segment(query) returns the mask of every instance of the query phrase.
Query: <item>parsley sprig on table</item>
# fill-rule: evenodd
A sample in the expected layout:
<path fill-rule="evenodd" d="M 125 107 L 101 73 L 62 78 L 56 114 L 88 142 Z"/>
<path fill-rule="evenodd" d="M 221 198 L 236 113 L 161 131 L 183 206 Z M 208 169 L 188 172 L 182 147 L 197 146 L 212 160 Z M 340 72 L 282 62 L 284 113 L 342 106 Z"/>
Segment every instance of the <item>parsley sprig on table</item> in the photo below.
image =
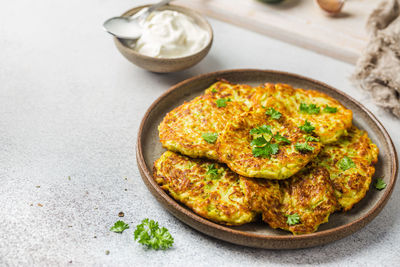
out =
<path fill-rule="evenodd" d="M 352 160 L 352 159 L 346 156 L 344 156 L 339 162 L 339 168 L 344 171 L 348 170 L 348 169 L 356 167 L 355 163 Z"/>
<path fill-rule="evenodd" d="M 314 129 L 315 131 L 315 128 L 307 119 L 304 124 L 298 127 L 301 129 L 301 130 L 307 133 L 311 133 Z"/>
<path fill-rule="evenodd" d="M 134 239 L 144 246 L 150 249 L 158 250 L 160 249 L 164 250 L 171 247 L 175 241 L 169 232 L 165 227 L 160 228 L 157 221 L 151 220 L 146 218 L 137 226 L 134 232 Z"/>
<path fill-rule="evenodd" d="M 231 102 L 231 99 L 229 98 L 219 98 L 221 99 L 217 99 L 216 102 L 218 108 L 222 107 L 226 107 L 227 103 L 227 102 Z"/>
<path fill-rule="evenodd" d="M 294 225 L 298 224 L 300 221 L 300 216 L 296 213 L 292 214 L 289 214 L 285 215 L 287 218 L 287 224 L 291 226 Z"/>
<path fill-rule="evenodd" d="M 202 137 L 206 142 L 211 143 L 215 143 L 218 137 L 218 133 L 204 133 L 203 132 Z"/>
<path fill-rule="evenodd" d="M 118 233 L 122 233 L 124 230 L 129 229 L 129 225 L 122 221 L 117 221 L 110 229 L 110 231 Z"/>
<path fill-rule="evenodd" d="M 319 114 L 320 112 L 320 107 L 319 107 L 314 104 L 307 104 L 303 102 L 301 103 L 299 108 L 301 112 L 311 114 Z"/>
<path fill-rule="evenodd" d="M 385 189 L 387 185 L 383 180 L 382 178 L 378 178 L 375 183 L 374 185 L 376 189 L 381 190 Z"/>
<path fill-rule="evenodd" d="M 268 114 L 272 120 L 273 119 L 277 120 L 281 118 L 282 114 L 278 111 L 273 108 L 270 108 L 265 112 L 267 116 Z"/>

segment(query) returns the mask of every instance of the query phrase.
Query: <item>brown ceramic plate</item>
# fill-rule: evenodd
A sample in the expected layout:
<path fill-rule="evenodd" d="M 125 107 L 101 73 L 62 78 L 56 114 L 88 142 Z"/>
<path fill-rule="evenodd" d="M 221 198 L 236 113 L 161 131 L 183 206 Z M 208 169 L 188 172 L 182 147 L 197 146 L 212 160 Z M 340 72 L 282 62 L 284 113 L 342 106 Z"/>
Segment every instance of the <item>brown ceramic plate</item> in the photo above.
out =
<path fill-rule="evenodd" d="M 166 209 L 183 222 L 197 230 L 213 237 L 233 243 L 253 247 L 273 249 L 289 249 L 310 247 L 320 245 L 340 239 L 353 233 L 363 227 L 378 215 L 387 202 L 393 190 L 397 176 L 398 166 L 396 151 L 390 137 L 380 122 L 362 105 L 344 93 L 321 82 L 297 75 L 278 71 L 260 70 L 246 70 L 221 71 L 197 76 L 179 83 L 168 90 L 151 105 L 144 117 L 139 129 L 137 145 L 137 163 L 144 182 L 150 191 Z M 167 112 L 200 94 L 219 78 L 224 78 L 232 82 L 258 85 L 267 82 L 278 83 L 286 83 L 296 87 L 321 91 L 337 99 L 348 108 L 352 110 L 354 115 L 354 124 L 358 127 L 367 131 L 372 140 L 379 148 L 379 158 L 374 179 L 381 176 L 387 184 L 386 190 L 378 191 L 372 185 L 365 198 L 350 211 L 345 213 L 338 212 L 331 215 L 329 222 L 322 225 L 316 233 L 294 236 L 288 232 L 271 229 L 266 223 L 254 223 L 236 227 L 223 226 L 212 222 L 197 215 L 176 201 L 161 189 L 152 178 L 153 163 L 164 151 L 159 141 L 157 127 Z"/>

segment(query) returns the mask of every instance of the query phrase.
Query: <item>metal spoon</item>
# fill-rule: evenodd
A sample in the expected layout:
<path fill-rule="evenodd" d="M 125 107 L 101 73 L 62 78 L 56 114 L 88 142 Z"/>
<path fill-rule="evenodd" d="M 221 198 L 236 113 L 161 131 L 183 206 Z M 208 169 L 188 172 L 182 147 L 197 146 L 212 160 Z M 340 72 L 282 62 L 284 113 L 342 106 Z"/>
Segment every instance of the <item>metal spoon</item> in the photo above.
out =
<path fill-rule="evenodd" d="M 345 0 L 316 0 L 316 2 L 319 6 L 320 8 L 326 12 L 331 15 L 335 15 L 341 12 L 341 10 L 345 2 Z"/>
<path fill-rule="evenodd" d="M 147 8 L 142 9 L 131 17 L 114 17 L 107 20 L 103 23 L 103 27 L 105 31 L 118 38 L 124 39 L 128 39 L 132 40 L 140 38 L 142 34 L 142 28 L 139 23 L 141 19 L 145 19 L 152 12 L 163 6 L 168 4 L 171 0 L 164 0 Z"/>

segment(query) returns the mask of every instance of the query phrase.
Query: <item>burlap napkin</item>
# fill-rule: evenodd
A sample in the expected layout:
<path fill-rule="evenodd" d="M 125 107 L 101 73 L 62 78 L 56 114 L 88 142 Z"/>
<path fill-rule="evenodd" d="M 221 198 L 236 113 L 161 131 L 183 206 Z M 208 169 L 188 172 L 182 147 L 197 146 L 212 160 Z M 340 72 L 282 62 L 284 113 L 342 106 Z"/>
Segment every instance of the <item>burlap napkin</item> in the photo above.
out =
<path fill-rule="evenodd" d="M 357 64 L 355 73 L 353 77 L 356 82 L 365 90 L 370 91 L 376 103 L 380 106 L 390 111 L 396 116 L 400 118 L 400 0 L 383 0 L 371 14 L 367 23 L 367 29 L 370 35 L 370 39 L 368 44 Z"/>

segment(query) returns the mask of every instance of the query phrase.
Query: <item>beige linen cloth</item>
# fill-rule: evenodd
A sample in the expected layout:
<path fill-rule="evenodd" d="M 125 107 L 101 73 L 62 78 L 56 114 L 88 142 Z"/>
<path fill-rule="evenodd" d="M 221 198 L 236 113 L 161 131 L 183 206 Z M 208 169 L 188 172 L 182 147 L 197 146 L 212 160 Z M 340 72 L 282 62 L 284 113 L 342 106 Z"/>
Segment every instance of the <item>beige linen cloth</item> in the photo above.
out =
<path fill-rule="evenodd" d="M 354 81 L 364 89 L 371 92 L 373 98 L 378 105 L 391 112 L 396 116 L 400 118 L 400 0 L 383 0 L 371 14 L 367 22 L 367 30 L 370 35 L 370 40 L 365 50 L 357 63 L 356 70 L 353 77 Z"/>

